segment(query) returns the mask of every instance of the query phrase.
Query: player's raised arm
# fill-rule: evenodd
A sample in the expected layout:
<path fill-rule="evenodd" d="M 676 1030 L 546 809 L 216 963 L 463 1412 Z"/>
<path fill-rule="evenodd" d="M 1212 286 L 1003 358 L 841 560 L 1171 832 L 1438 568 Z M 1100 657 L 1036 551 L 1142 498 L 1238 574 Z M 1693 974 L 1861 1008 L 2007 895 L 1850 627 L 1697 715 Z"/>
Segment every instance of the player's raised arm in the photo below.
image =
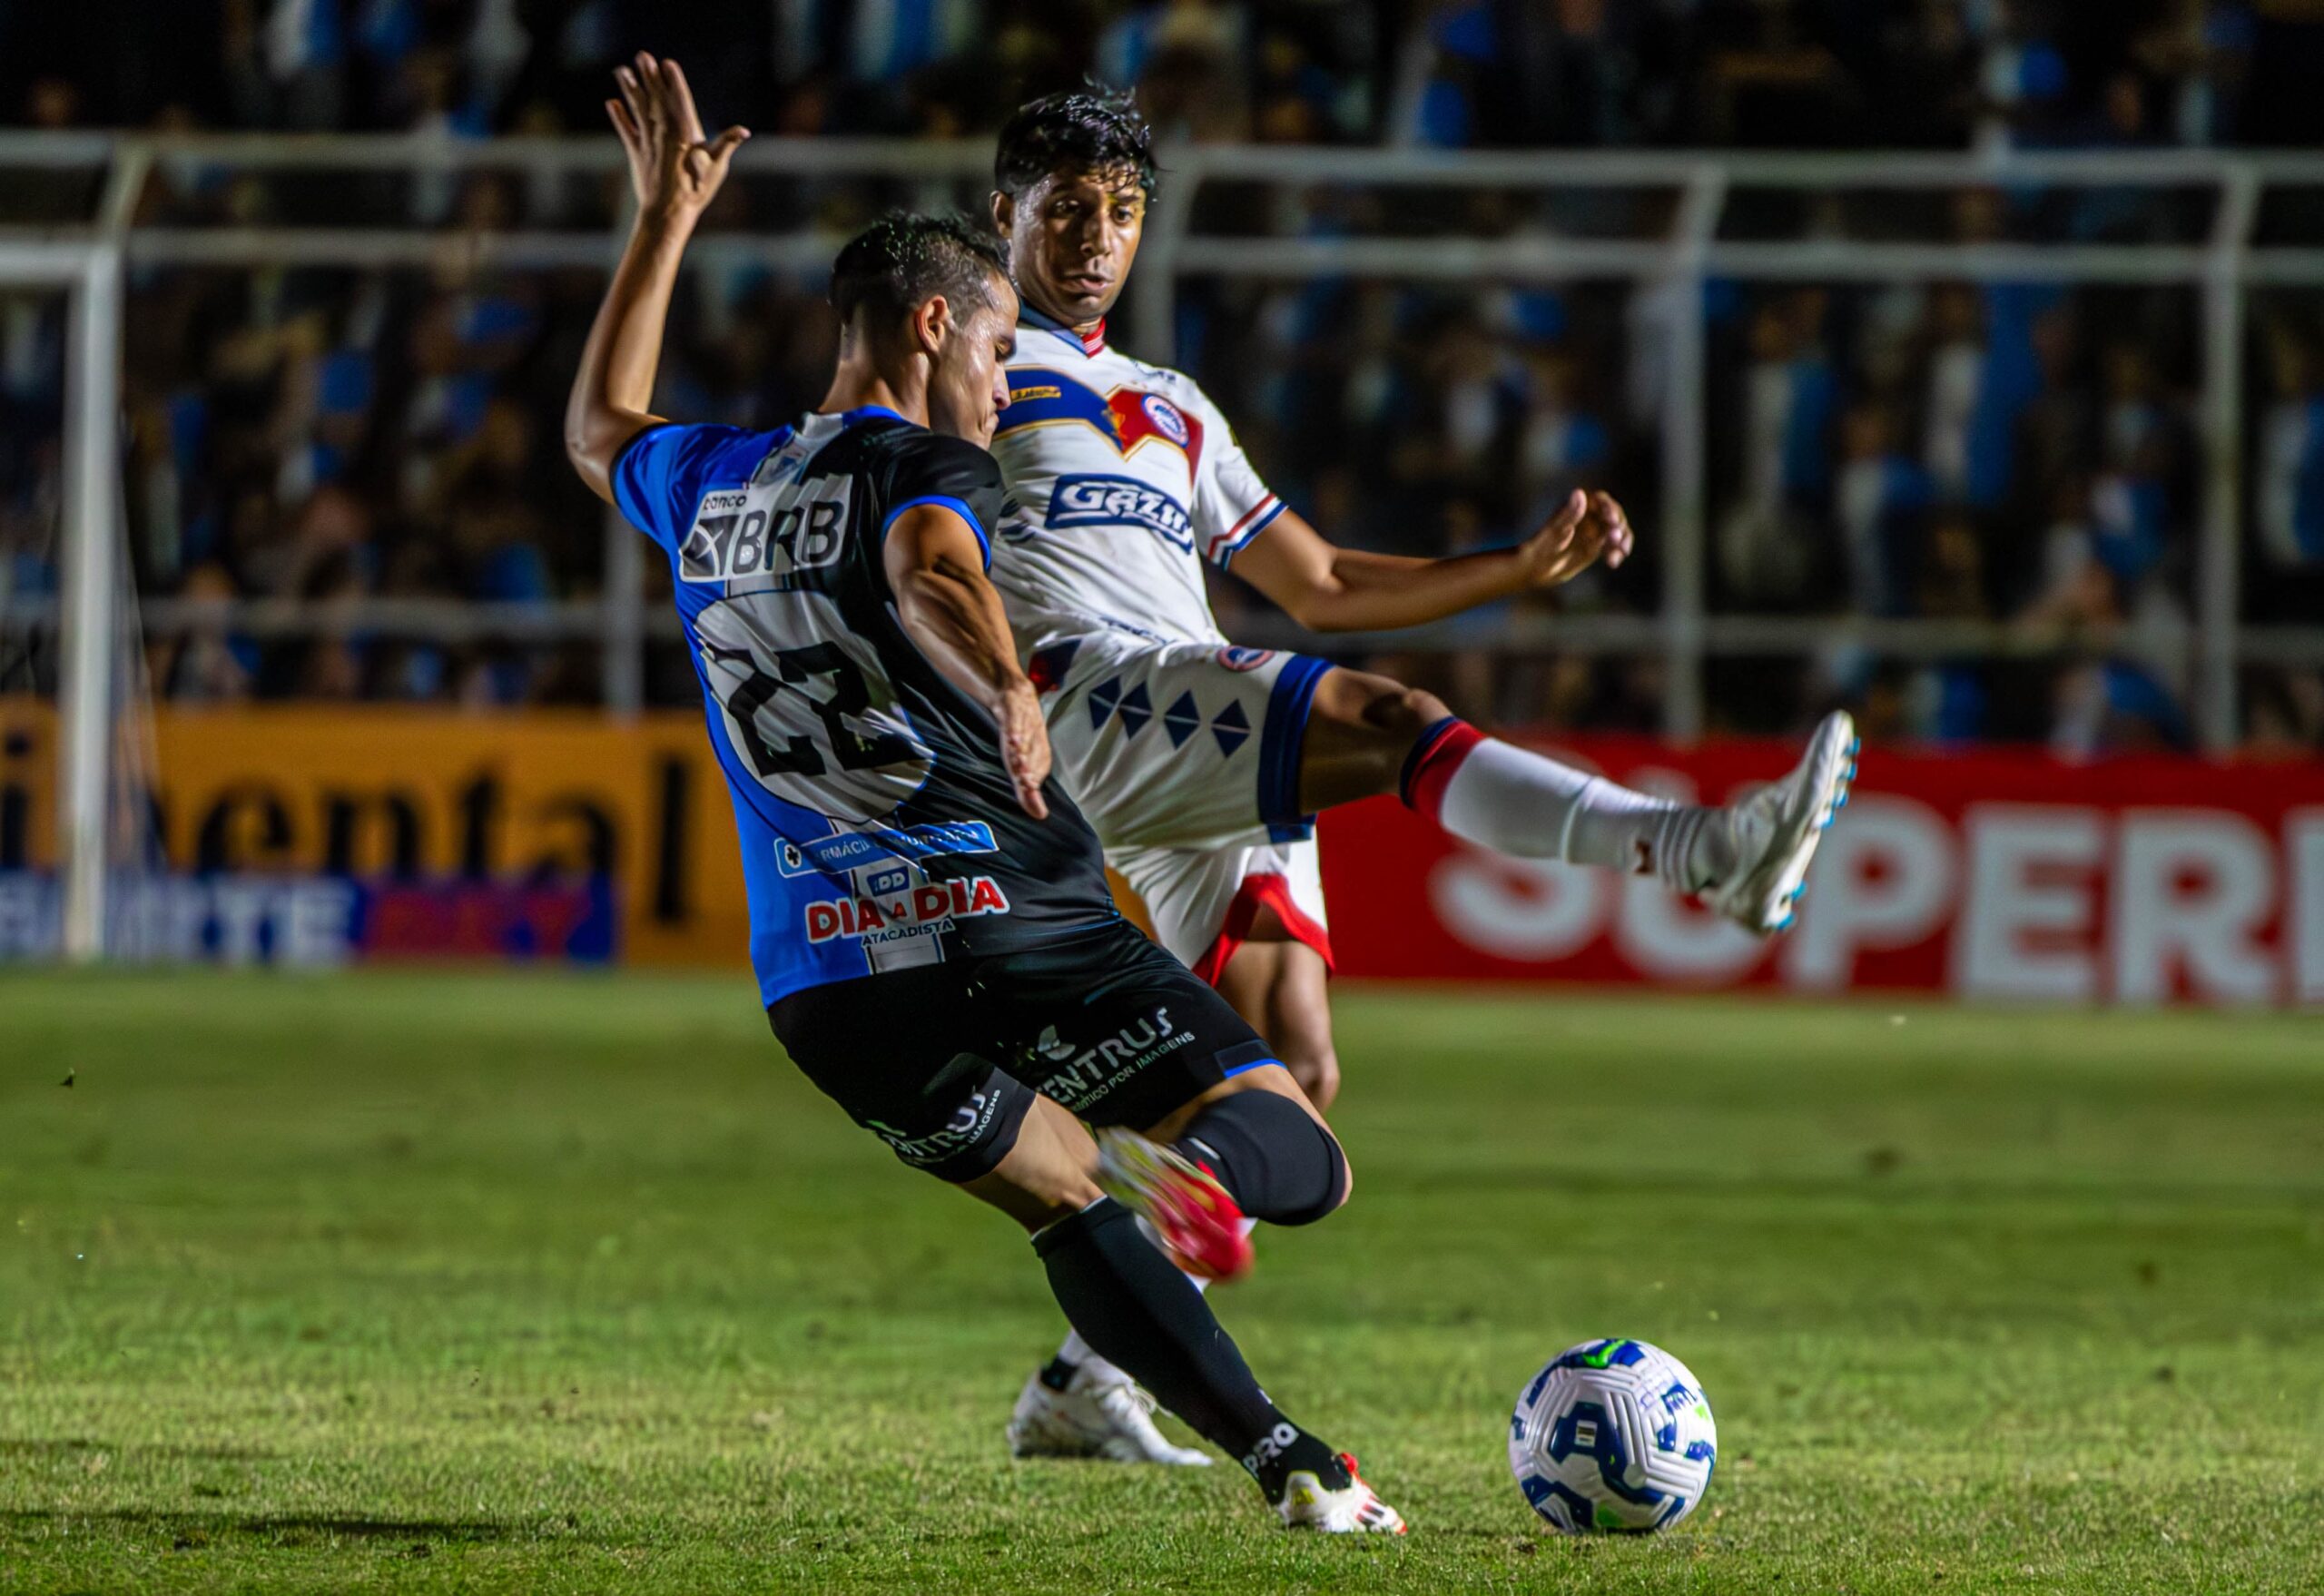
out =
<path fill-rule="evenodd" d="M 889 526 L 882 555 L 901 625 L 921 650 L 954 685 L 991 714 L 998 726 L 1003 759 L 1015 783 L 1019 804 L 1037 820 L 1049 814 L 1041 788 L 1050 771 L 1051 753 L 1039 696 L 1019 665 L 1000 596 L 984 574 L 983 547 L 970 522 L 953 508 L 925 502 L 907 508 Z"/>
<path fill-rule="evenodd" d="M 632 437 L 660 419 L 649 413 L 667 310 L 684 251 L 699 217 L 724 182 L 734 151 L 750 135 L 743 127 L 728 127 L 714 140 L 706 139 L 684 74 L 676 64 L 640 53 L 633 64 L 615 69 L 621 98 L 606 101 L 606 111 L 627 155 L 637 206 L 630 234 L 585 348 L 568 400 L 565 433 L 567 456 L 589 488 L 611 503 L 613 464 Z"/>
<path fill-rule="evenodd" d="M 1610 566 L 1620 566 L 1632 547 L 1632 533 L 1621 507 L 1610 495 L 1575 492 L 1531 537 L 1513 547 L 1438 559 L 1415 558 L 1336 547 L 1295 513 L 1285 511 L 1234 558 L 1232 569 L 1305 626 L 1320 632 L 1394 629 L 1440 619 L 1478 606 L 1564 583 L 1602 557 Z"/>

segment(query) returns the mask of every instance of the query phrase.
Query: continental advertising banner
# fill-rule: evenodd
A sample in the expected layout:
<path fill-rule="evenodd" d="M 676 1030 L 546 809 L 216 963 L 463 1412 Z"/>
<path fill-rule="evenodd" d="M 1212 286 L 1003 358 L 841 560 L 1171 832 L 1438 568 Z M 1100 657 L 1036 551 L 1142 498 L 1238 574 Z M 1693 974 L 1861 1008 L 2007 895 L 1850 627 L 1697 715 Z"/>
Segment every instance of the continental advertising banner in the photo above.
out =
<path fill-rule="evenodd" d="M 1982 1000 L 2238 1004 L 2324 1003 L 2324 763 L 2218 764 L 2165 757 L 2072 765 L 2030 751 L 1907 755 L 1874 747 L 1864 754 L 1856 795 L 1826 841 L 1798 927 L 1766 944 L 1641 879 L 1497 859 L 1455 842 L 1390 800 L 1328 813 L 1321 826 L 1333 940 L 1342 974 L 1363 978 L 1768 988 L 1815 995 L 1856 990 L 1917 990 Z M 747 922 L 729 801 L 696 713 L 667 711 L 624 723 L 590 712 L 488 715 L 350 705 L 162 712 L 156 726 L 155 826 L 167 845 L 169 873 L 129 888 L 132 945 L 160 956 L 313 964 L 355 959 L 527 959 L 735 967 L 747 947 Z M 54 724 L 44 705 L 0 699 L 0 958 L 54 946 Z M 1738 743 L 1677 752 L 1647 740 L 1585 739 L 1551 751 L 1626 783 L 1678 798 L 1719 800 L 1787 768 L 1791 746 Z"/>
<path fill-rule="evenodd" d="M 2073 765 L 2028 751 L 1912 755 L 1867 749 L 1854 796 L 1822 845 L 1799 925 L 1768 944 L 1642 880 L 1497 859 L 1454 842 L 1397 804 L 1379 800 L 1324 817 L 1324 868 L 1339 969 L 1348 976 L 1769 988 L 1817 995 L 1858 989 L 1922 990 L 1976 1000 L 2259 1005 L 2324 1002 L 2324 763 L 2218 764 L 2160 756 Z M 1679 754 L 1650 742 L 1600 738 L 1551 751 L 1629 784 L 1682 799 L 1724 800 L 1745 783 L 1782 773 L 1796 749 L 1738 743 Z"/>
<path fill-rule="evenodd" d="M 747 922 L 729 801 L 696 714 L 667 713 L 621 724 L 594 712 L 480 715 L 377 706 L 162 710 L 154 724 L 154 827 L 166 851 L 167 875 L 124 881 L 116 896 L 117 944 L 133 954 L 302 964 L 382 959 L 531 959 L 689 965 L 741 963 L 747 945 Z M 34 951 L 54 941 L 55 723 L 47 706 L 26 700 L 0 700 L 0 956 Z"/>

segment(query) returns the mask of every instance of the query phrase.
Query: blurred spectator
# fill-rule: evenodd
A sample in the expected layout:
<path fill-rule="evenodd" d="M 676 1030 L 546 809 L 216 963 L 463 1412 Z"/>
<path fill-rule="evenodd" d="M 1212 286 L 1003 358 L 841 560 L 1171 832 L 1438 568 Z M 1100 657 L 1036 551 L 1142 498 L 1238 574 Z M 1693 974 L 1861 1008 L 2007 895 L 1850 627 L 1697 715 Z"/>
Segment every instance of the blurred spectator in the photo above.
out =
<path fill-rule="evenodd" d="M 2324 613 L 2324 370 L 2315 341 L 2280 322 L 2270 330 L 2265 343 L 2267 389 L 2256 425 L 2260 439 L 2253 492 L 2258 555 L 2253 609 L 2261 618 L 2313 623 Z"/>
<path fill-rule="evenodd" d="M 34 294 L 0 294 L 0 607 L 14 600 L 44 600 L 57 591 L 54 527 L 61 497 L 64 320 L 59 302 Z M 0 647 L 0 665 L 5 665 L 15 650 Z"/>
<path fill-rule="evenodd" d="M 2248 729 L 2245 748 L 2250 756 L 2263 759 L 2313 759 L 2324 754 L 2324 672 L 2262 668 L 2246 672 L 2242 685 Z"/>
<path fill-rule="evenodd" d="M 1740 373 L 1740 482 L 1718 530 L 1719 570 L 1739 608 L 1797 608 L 1810 598 L 1817 576 L 1817 548 L 1807 518 L 1827 506 L 1832 478 L 1832 434 L 1839 400 L 1839 384 L 1817 326 L 1825 300 L 1818 291 L 1807 291 L 1762 301 L 1749 319 L 1748 361 Z"/>
<path fill-rule="evenodd" d="M 1532 514 L 1545 513 L 1578 487 L 1586 488 L 1603 480 L 1613 461 L 1614 438 L 1609 425 L 1589 404 L 1589 394 L 1581 369 L 1571 354 L 1559 350 L 1540 355 L 1531 366 L 1529 405 L 1516 445 L 1519 498 Z"/>
<path fill-rule="evenodd" d="M 1866 400 L 1849 411 L 1843 427 L 1843 458 L 1834 504 L 1850 596 L 1856 608 L 1868 615 L 1892 616 L 1913 613 L 1909 588 L 1915 573 L 1923 520 L 1935 498 L 1929 472 L 1902 451 L 1892 409 L 1879 400 Z"/>
<path fill-rule="evenodd" d="M 2108 661 L 2085 666 L 2060 677 L 2055 730 L 2050 742 L 2053 751 L 2069 759 L 2088 759 L 2105 754 L 2190 751 L 2193 745 L 2191 732 L 2176 697 L 2150 670 L 2125 661 Z"/>
<path fill-rule="evenodd" d="M 1781 148 L 1826 147 L 1858 143 L 1865 104 L 1863 80 L 1842 57 L 1856 44 L 1853 8 L 1815 4 L 1810 0 L 1715 0 L 1699 10 L 1700 48 L 1705 59 L 1698 133 L 1703 143 Z"/>
<path fill-rule="evenodd" d="M 2048 0 L 1900 0 L 1876 6 L 1836 0 L 1454 0 L 1331 5 L 1310 0 L 702 0 L 681 7 L 600 0 L 85 0 L 69 7 L 0 6 L 0 115 L 34 126 L 145 125 L 170 115 L 198 125 L 316 130 L 340 126 L 487 132 L 596 125 L 607 68 L 642 46 L 690 62 L 702 98 L 764 131 L 969 135 L 993 128 L 1015 100 L 1097 74 L 1141 86 L 1161 124 L 1196 137 L 1310 142 L 1382 139 L 1440 145 L 1882 147 L 2151 143 L 2318 144 L 2324 137 L 2306 97 L 2324 62 L 2324 14 L 2295 0 L 2156 0 L 2114 7 Z"/>
<path fill-rule="evenodd" d="M 1292 0 L 712 0 L 680 7 L 624 0 L 97 0 L 44 10 L 0 0 L 0 114 L 31 125 L 388 130 L 432 140 L 596 131 L 608 66 L 642 44 L 685 59 L 706 106 L 767 132 L 976 137 L 1023 96 L 1098 75 L 1134 84 L 1171 137 L 1557 148 L 1712 144 L 1889 147 L 2324 143 L 2306 70 L 2324 59 L 2324 11 L 2273 0 L 1903 0 L 1877 7 L 1829 0 L 1428 0 L 1393 5 Z M 1987 282 L 1874 289 L 1714 283 L 1709 293 L 1712 603 L 1718 610 L 2009 624 L 2087 640 L 2101 663 L 2016 676 L 1956 662 L 1882 667 L 1835 655 L 1811 687 L 1793 670 L 1714 672 L 1712 714 L 1729 725 L 1780 724 L 1829 694 L 1922 736 L 2050 734 L 2076 749 L 2184 739 L 2174 665 L 2139 640 L 2184 633 L 2201 472 L 2182 291 Z M 359 598 L 483 600 L 530 610 L 597 591 L 605 515 L 560 466 L 554 418 L 601 281 L 596 271 L 504 272 L 450 263 L 438 270 L 135 269 L 127 376 L 134 553 L 147 590 L 197 598 L 283 596 L 340 611 Z M 1651 613 L 1660 602 L 1655 494 L 1669 328 L 1695 309 L 1644 285 L 1413 285 L 1328 278 L 1287 284 L 1188 281 L 1174 328 L 1134 330 L 1157 358 L 1169 345 L 1219 399 L 1272 483 L 1338 537 L 1433 554 L 1515 539 L 1577 483 L 1620 492 L 1645 533 L 1638 560 L 1558 596 L 1568 610 Z M 493 704 L 587 695 L 586 650 L 399 643 L 341 626 L 320 640 L 190 632 L 155 668 L 162 690 L 201 698 L 287 693 Z M 362 179 L 162 167 L 145 213 L 208 224 L 337 225 L 379 214 L 454 232 L 603 227 L 616 212 L 623 181 L 453 167 Z M 818 281 L 735 256 L 689 273 L 672 319 L 661 401 L 671 412 L 767 426 L 815 399 L 833 339 Z M 2311 623 L 2324 604 L 2324 322 L 2290 311 L 2255 317 L 2246 596 L 2253 618 Z M 1669 214 L 1631 193 L 1281 191 L 1256 199 L 1222 183 L 1204 195 L 1254 236 L 1662 237 Z M 0 296 L 0 599 L 53 592 L 63 320 L 52 300 Z M 2170 235 L 2152 205 L 2017 189 L 1930 197 L 1925 217 L 1833 194 L 1796 207 L 1788 237 L 1921 233 L 1971 243 Z M 1659 663 L 1544 655 L 1485 677 L 1474 649 L 1443 665 L 1447 685 L 1512 717 L 1651 725 Z M 885 202 L 925 201 L 921 185 L 746 179 L 730 186 L 712 225 L 843 232 Z M 2312 675 L 2254 676 L 2254 740 L 2315 741 Z"/>
<path fill-rule="evenodd" d="M 263 72 L 271 86 L 272 119 L 278 125 L 306 131 L 330 129 L 342 121 L 345 71 L 348 60 L 347 8 L 340 0 L 270 0 L 259 32 Z"/>
<path fill-rule="evenodd" d="M 171 699 L 196 703 L 231 702 L 250 696 L 260 661 L 259 650 L 250 639 L 228 632 L 222 624 L 198 623 L 186 631 L 158 640 L 150 658 L 155 692 Z M 191 604 L 217 605 L 236 596 L 234 582 L 222 567 L 212 562 L 189 572 L 180 596 Z"/>

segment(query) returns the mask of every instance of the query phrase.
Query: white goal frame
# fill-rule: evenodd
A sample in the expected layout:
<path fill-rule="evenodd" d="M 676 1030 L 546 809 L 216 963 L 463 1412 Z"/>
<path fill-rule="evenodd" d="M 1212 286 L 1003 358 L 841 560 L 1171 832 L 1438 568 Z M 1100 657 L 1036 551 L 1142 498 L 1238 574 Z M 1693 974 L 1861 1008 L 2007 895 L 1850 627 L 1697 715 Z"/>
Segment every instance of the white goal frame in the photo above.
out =
<path fill-rule="evenodd" d="M 56 230 L 46 236 L 0 235 L 0 285 L 62 291 L 68 301 L 68 330 L 64 350 L 64 468 L 58 538 L 62 581 L 57 715 L 62 750 L 55 818 L 57 859 L 63 880 L 62 952 L 72 962 L 93 962 L 105 952 L 112 862 L 108 836 L 113 761 L 115 642 L 125 540 L 119 443 L 123 348 L 124 241 L 153 163 L 150 149 L 133 144 L 110 153 L 94 228 Z M 72 165 L 86 163 L 84 141 L 66 138 L 22 143 L 9 152 L 11 163 Z"/>
<path fill-rule="evenodd" d="M 69 330 L 65 349 L 64 466 L 59 533 L 63 610 L 60 635 L 58 714 L 61 744 L 56 841 L 64 898 L 62 951 L 72 961 L 94 961 L 104 951 L 110 868 L 108 829 L 116 613 L 115 592 L 123 536 L 117 441 L 121 364 L 122 286 L 121 251 L 115 240 L 89 242 L 0 242 L 0 286 L 57 289 L 68 297 Z"/>

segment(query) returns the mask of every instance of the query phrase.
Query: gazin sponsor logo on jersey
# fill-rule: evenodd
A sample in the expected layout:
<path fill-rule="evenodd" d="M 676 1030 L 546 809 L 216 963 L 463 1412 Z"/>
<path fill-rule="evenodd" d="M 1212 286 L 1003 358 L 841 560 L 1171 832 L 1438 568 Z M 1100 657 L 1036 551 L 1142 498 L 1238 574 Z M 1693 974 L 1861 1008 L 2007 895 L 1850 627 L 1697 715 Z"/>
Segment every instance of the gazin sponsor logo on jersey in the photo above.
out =
<path fill-rule="evenodd" d="M 1128 476 L 1071 474 L 1057 478 L 1046 519 L 1049 531 L 1088 527 L 1121 526 L 1144 527 L 1182 550 L 1192 550 L 1193 541 L 1189 512 L 1168 494 Z"/>

